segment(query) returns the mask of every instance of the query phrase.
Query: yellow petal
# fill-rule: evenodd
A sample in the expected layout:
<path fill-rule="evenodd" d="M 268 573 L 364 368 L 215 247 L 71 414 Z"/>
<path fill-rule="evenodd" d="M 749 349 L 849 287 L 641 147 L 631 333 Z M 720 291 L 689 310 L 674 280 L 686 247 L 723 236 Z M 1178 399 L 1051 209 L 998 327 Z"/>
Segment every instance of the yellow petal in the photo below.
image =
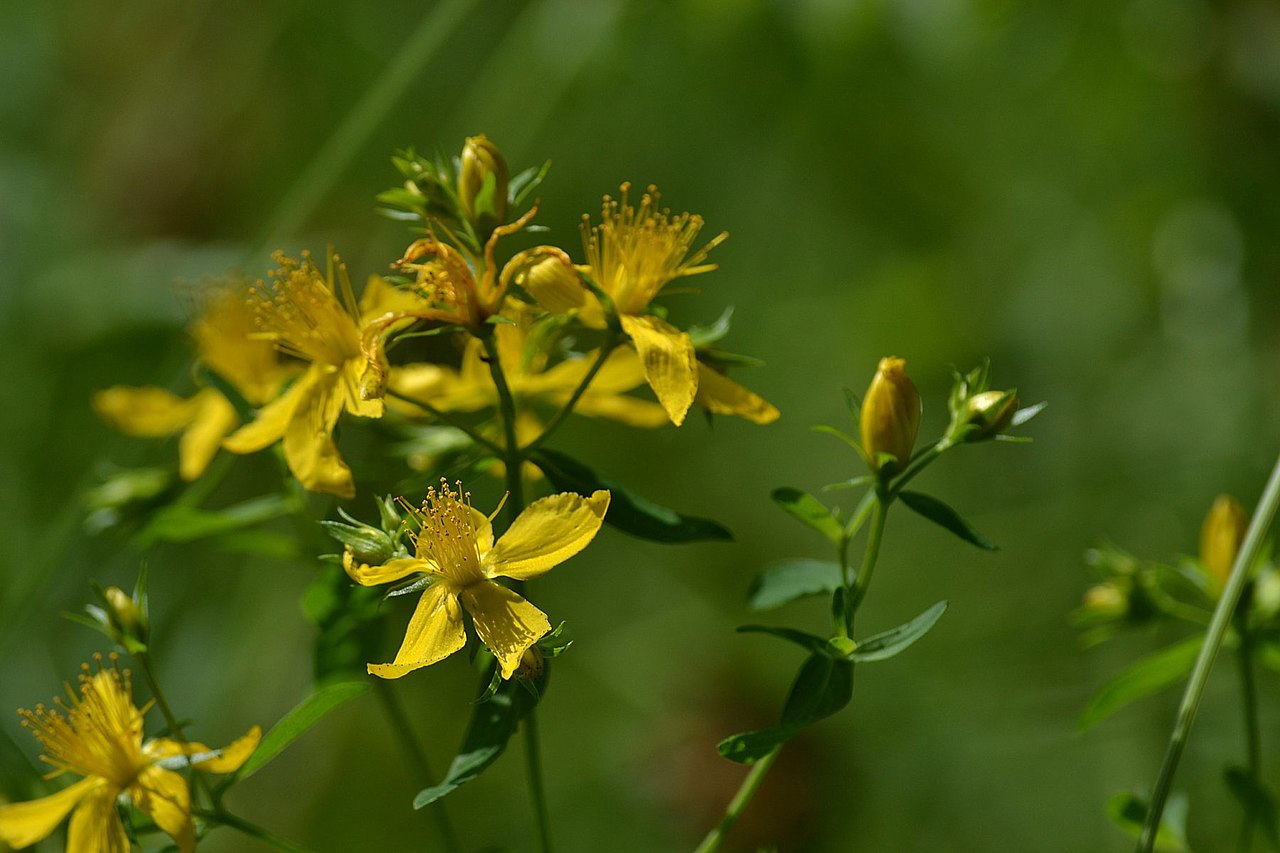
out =
<path fill-rule="evenodd" d="M 665 409 L 660 405 L 651 401 L 623 395 L 595 394 L 588 392 L 580 398 L 574 409 L 576 413 L 587 416 L 607 418 L 630 426 L 642 428 L 656 428 L 664 426 L 670 422 Z"/>
<path fill-rule="evenodd" d="M 198 405 L 194 399 L 185 399 L 163 388 L 117 386 L 95 393 L 92 403 L 94 410 L 112 427 L 126 434 L 143 437 L 160 437 L 170 435 L 187 425 L 197 413 Z"/>
<path fill-rule="evenodd" d="M 68 830 L 66 850 L 78 853 L 129 853 L 130 845 L 116 807 L 117 789 L 107 784 L 101 784 L 83 799 L 72 815 Z"/>
<path fill-rule="evenodd" d="M 281 395 L 258 411 L 257 417 L 224 440 L 223 447 L 234 453 L 252 453 L 269 446 L 282 438 L 298 404 L 299 400 L 308 393 L 313 385 L 324 377 L 323 367 L 313 366 Z"/>
<path fill-rule="evenodd" d="M 423 310 L 429 307 L 429 303 L 420 296 L 412 291 L 397 287 L 383 277 L 372 275 L 367 279 L 359 304 L 362 325 L 389 313 L 409 313 Z M 413 322 L 413 318 L 408 318 L 404 321 L 406 325 Z"/>
<path fill-rule="evenodd" d="M 283 441 L 284 456 L 290 470 L 306 490 L 333 494 L 346 500 L 355 496 L 355 487 L 351 470 L 342 459 L 333 440 L 332 433 L 343 408 L 343 392 L 338 387 L 339 373 L 331 372 L 308 385 L 304 395 L 300 397 L 285 430 Z"/>
<path fill-rule="evenodd" d="M 229 773 L 239 768 L 248 758 L 256 748 L 261 738 L 261 729 L 255 725 L 248 733 L 221 750 L 215 750 L 200 742 L 188 741 L 185 745 L 167 738 L 157 738 L 147 742 L 143 749 L 145 755 L 154 760 L 179 755 L 193 756 L 192 764 L 208 772 Z"/>
<path fill-rule="evenodd" d="M 470 613 L 479 638 L 498 660 L 504 678 L 509 678 L 519 666 L 525 651 L 551 630 L 550 623 L 543 612 L 513 591 L 493 581 L 482 581 L 466 588 L 462 593 L 463 604 Z"/>
<path fill-rule="evenodd" d="M 697 362 L 694 347 L 688 335 L 655 316 L 649 315 L 638 316 L 622 315 L 620 319 L 623 328 L 630 337 L 641 359 L 646 380 L 674 424 L 681 425 L 697 391 Z"/>
<path fill-rule="evenodd" d="M 610 492 L 599 489 L 588 498 L 572 493 L 555 494 L 534 501 L 520 514 L 487 555 L 482 556 L 486 576 L 502 576 L 520 580 L 536 577 L 579 552 L 593 539 L 600 527 L 609 504 Z"/>
<path fill-rule="evenodd" d="M 381 418 L 385 412 L 384 401 L 381 397 L 366 400 L 362 398 L 360 392 L 361 382 L 367 363 L 364 357 L 347 360 L 341 370 L 340 389 L 346 411 L 357 416 L 369 418 Z"/>
<path fill-rule="evenodd" d="M 199 392 L 193 400 L 199 405 L 196 414 L 180 440 L 179 446 L 180 474 L 183 479 L 189 481 L 197 479 L 209 465 L 225 437 L 239 425 L 239 417 L 233 405 L 219 392 L 211 387 Z"/>
<path fill-rule="evenodd" d="M 186 780 L 176 772 L 153 765 L 143 770 L 128 789 L 128 793 L 137 807 L 152 818 L 158 826 L 176 842 L 181 853 L 192 853 L 195 849 L 195 832 L 190 813 L 190 795 Z"/>
<path fill-rule="evenodd" d="M 779 417 L 778 409 L 756 394 L 699 362 L 699 382 L 695 402 L 716 414 L 737 415 L 757 424 L 771 423 Z"/>
<path fill-rule="evenodd" d="M 370 674 L 385 678 L 398 678 L 412 671 L 435 663 L 464 647 L 466 641 L 461 608 L 456 595 L 447 583 L 439 582 L 425 589 L 408 626 L 404 640 L 393 662 L 388 664 L 368 664 L 367 669 Z"/>
<path fill-rule="evenodd" d="M 379 566 L 372 566 L 357 562 L 350 551 L 344 551 L 343 562 L 344 568 L 351 579 L 363 586 L 371 586 L 398 581 L 415 573 L 434 573 L 438 572 L 435 566 L 425 560 L 417 558 L 404 558 L 393 560 Z"/>
<path fill-rule="evenodd" d="M 71 810 L 96 788 L 104 784 L 103 780 L 95 777 L 89 777 L 61 791 L 33 801 L 0 805 L 0 840 L 15 848 L 23 848 L 34 844 L 51 834 Z"/>

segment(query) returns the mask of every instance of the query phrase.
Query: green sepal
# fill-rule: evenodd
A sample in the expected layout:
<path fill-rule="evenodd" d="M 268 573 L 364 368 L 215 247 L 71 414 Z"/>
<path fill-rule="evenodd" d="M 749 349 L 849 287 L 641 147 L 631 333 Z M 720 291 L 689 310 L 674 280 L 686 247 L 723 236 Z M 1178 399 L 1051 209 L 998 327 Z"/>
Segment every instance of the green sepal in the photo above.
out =
<path fill-rule="evenodd" d="M 826 424 L 818 424 L 811 427 L 811 431 L 819 433 L 833 436 L 840 440 L 852 448 L 865 460 L 867 458 L 858 440 L 837 428 Z"/>
<path fill-rule="evenodd" d="M 735 629 L 740 633 L 758 633 L 772 635 L 796 644 L 814 654 L 831 655 L 827 639 L 799 630 L 779 626 L 745 625 Z"/>
<path fill-rule="evenodd" d="M 944 600 L 935 604 L 910 621 L 894 628 L 874 635 L 858 642 L 850 657 L 855 663 L 862 663 L 883 660 L 896 656 L 921 638 L 934 626 L 948 606 L 948 602 Z"/>
<path fill-rule="evenodd" d="M 1039 414 L 1048 404 L 1047 402 L 1040 402 L 1040 403 L 1019 409 L 1015 412 L 1010 421 L 1010 427 L 1017 427 L 1027 422 Z"/>
<path fill-rule="evenodd" d="M 667 543 L 681 543 L 709 540 L 732 540 L 732 533 L 714 520 L 685 515 L 652 502 L 562 453 L 541 447 L 530 455 L 530 460 L 539 467 L 556 488 L 588 496 L 600 488 L 611 491 L 610 505 L 604 519 L 605 523 L 634 536 L 652 541 Z"/>
<path fill-rule="evenodd" d="M 539 167 L 530 167 L 521 171 L 510 179 L 508 183 L 508 195 L 509 205 L 517 208 L 522 205 L 524 201 L 545 179 L 552 165 L 551 160 L 547 160 Z"/>
<path fill-rule="evenodd" d="M 850 413 L 855 420 L 859 419 L 861 408 L 861 400 L 857 393 L 845 386 L 842 390 L 846 405 Z"/>
<path fill-rule="evenodd" d="M 366 681 L 341 681 L 318 688 L 277 722 L 263 738 L 254 752 L 235 774 L 234 778 L 238 780 L 248 777 L 274 758 L 295 740 L 337 708 L 367 691 L 371 685 Z"/>
<path fill-rule="evenodd" d="M 731 305 L 726 307 L 720 316 L 710 326 L 690 326 L 685 331 L 696 349 L 704 349 L 724 338 L 730 330 L 730 324 L 734 309 Z"/>
<path fill-rule="evenodd" d="M 964 540 L 986 550 L 998 550 L 997 546 L 972 527 L 951 507 L 937 498 L 922 493 L 903 490 L 897 494 L 905 505 L 923 517 L 935 523 Z"/>
<path fill-rule="evenodd" d="M 797 489 L 784 487 L 775 489 L 771 494 L 772 499 L 789 514 L 823 535 L 834 544 L 839 544 L 843 535 L 843 526 L 833 515 L 830 509 L 808 493 Z"/>
<path fill-rule="evenodd" d="M 1138 699 L 1153 695 L 1178 683 L 1190 673 L 1203 642 L 1203 635 L 1196 634 L 1138 660 L 1117 677 L 1101 688 L 1093 697 L 1079 719 L 1078 728 L 1084 732 L 1123 707 Z"/>
<path fill-rule="evenodd" d="M 796 558 L 775 562 L 764 569 L 753 582 L 748 592 L 747 603 L 748 608 L 755 611 L 770 610 L 802 598 L 829 593 L 842 586 L 841 569 L 838 563 L 805 558 Z"/>
<path fill-rule="evenodd" d="M 1245 767 L 1231 766 L 1224 770 L 1224 780 L 1227 787 L 1245 811 L 1257 824 L 1261 825 L 1272 850 L 1280 850 L 1280 822 L 1277 811 L 1276 797 L 1267 784 L 1256 778 Z"/>
<path fill-rule="evenodd" d="M 847 480 L 834 483 L 827 484 L 822 487 L 821 491 L 833 491 L 856 488 L 873 484 L 879 479 L 874 475 L 867 474 L 853 477 Z"/>
<path fill-rule="evenodd" d="M 1176 793 L 1168 797 L 1154 841 L 1154 850 L 1160 853 L 1191 853 L 1186 837 L 1187 799 L 1184 794 Z M 1113 823 L 1135 839 L 1140 838 L 1149 806 L 1146 800 L 1130 792 L 1122 792 L 1113 796 L 1106 805 L 1106 813 Z"/>
<path fill-rule="evenodd" d="M 734 735 L 720 742 L 717 748 L 723 757 L 739 763 L 750 764 L 763 757 L 807 726 L 839 711 L 851 700 L 853 685 L 853 663 L 834 659 L 826 654 L 815 653 L 806 660 L 799 672 L 786 701 L 779 725 L 772 728 Z"/>
<path fill-rule="evenodd" d="M 504 681 L 488 700 L 474 705 L 471 720 L 459 751 L 442 781 L 419 792 L 413 800 L 413 808 L 420 809 L 445 796 L 476 777 L 501 756 L 520 722 L 537 704 L 537 697 L 545 692 L 548 667 L 536 681 L 534 693 L 513 680 Z"/>

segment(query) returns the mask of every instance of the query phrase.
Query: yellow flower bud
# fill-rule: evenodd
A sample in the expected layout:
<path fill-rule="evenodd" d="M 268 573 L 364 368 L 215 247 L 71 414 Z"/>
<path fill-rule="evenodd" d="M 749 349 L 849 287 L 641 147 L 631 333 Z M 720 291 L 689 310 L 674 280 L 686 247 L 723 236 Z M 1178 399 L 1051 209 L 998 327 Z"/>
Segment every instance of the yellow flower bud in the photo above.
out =
<path fill-rule="evenodd" d="M 585 290 L 581 280 L 572 265 L 558 256 L 548 256 L 531 267 L 525 275 L 522 284 L 529 293 L 543 308 L 552 313 L 563 314 L 582 306 L 585 300 Z"/>
<path fill-rule="evenodd" d="M 1200 559 L 1209 574 L 1221 588 L 1226 583 L 1243 541 L 1248 524 L 1247 514 L 1239 502 L 1231 495 L 1221 494 L 1215 500 L 1203 523 L 1201 534 Z"/>
<path fill-rule="evenodd" d="M 461 157 L 461 167 L 458 180 L 458 196 L 466 216 L 479 230 L 486 233 L 506 220 L 507 208 L 507 198 L 509 179 L 508 167 L 499 149 L 482 134 L 467 138 Z M 492 187 L 486 192 L 486 184 Z"/>
<path fill-rule="evenodd" d="M 1127 596 L 1113 582 L 1105 582 L 1091 587 L 1086 591 L 1083 602 L 1083 607 L 1087 612 L 1103 616 L 1119 616 L 1124 614 L 1128 608 Z"/>
<path fill-rule="evenodd" d="M 120 634 L 115 639 L 127 646 L 126 637 L 145 643 L 147 638 L 147 626 L 138 605 L 131 596 L 119 588 L 112 586 L 102 591 L 111 627 Z"/>
<path fill-rule="evenodd" d="M 535 645 L 530 647 L 523 653 L 518 667 L 512 676 L 517 679 L 534 680 L 541 676 L 545 666 L 543 653 Z"/>
<path fill-rule="evenodd" d="M 920 398 L 917 390 L 905 371 L 905 360 L 894 357 L 880 359 L 878 370 L 869 387 L 862 405 L 860 422 L 862 443 L 872 470 L 881 470 L 880 454 L 891 454 L 897 463 L 889 463 L 893 470 L 901 471 L 909 460 L 917 435 L 921 411 Z"/>
<path fill-rule="evenodd" d="M 1006 430 L 1018 408 L 1019 403 L 1016 392 L 992 390 L 977 394 L 969 398 L 966 404 L 967 423 L 977 427 L 966 434 L 965 440 L 972 442 L 992 438 Z"/>

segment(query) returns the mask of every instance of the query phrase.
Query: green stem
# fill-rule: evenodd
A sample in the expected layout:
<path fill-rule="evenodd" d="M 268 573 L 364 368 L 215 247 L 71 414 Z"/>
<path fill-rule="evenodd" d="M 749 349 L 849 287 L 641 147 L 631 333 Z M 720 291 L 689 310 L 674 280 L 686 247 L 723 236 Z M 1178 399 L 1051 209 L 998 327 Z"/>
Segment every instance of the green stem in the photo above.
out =
<path fill-rule="evenodd" d="M 913 460 L 888 491 L 889 497 L 894 498 L 905 486 L 911 480 L 943 453 L 956 444 L 945 436 Z"/>
<path fill-rule="evenodd" d="M 207 811 L 193 810 L 193 813 L 207 820 L 231 827 L 245 834 L 258 839 L 278 849 L 292 853 L 310 853 L 309 849 L 251 822 L 220 809 L 215 811 Z"/>
<path fill-rule="evenodd" d="M 558 429 L 574 408 L 619 342 L 615 334 L 611 333 L 608 339 L 601 347 L 595 361 L 572 394 L 556 414 L 547 424 L 540 434 L 523 449 L 526 454 L 542 444 Z"/>
<path fill-rule="evenodd" d="M 155 677 L 148 652 L 144 651 L 132 654 L 147 683 L 149 690 L 156 705 L 165 721 L 171 735 L 184 749 L 188 747 L 189 743 L 178 720 L 172 711 Z M 212 791 L 208 788 L 205 778 L 188 762 L 186 766 L 187 773 L 193 784 L 208 797 L 210 802 L 214 802 Z"/>
<path fill-rule="evenodd" d="M 887 492 L 877 491 L 863 562 L 850 590 L 846 610 L 846 636 L 852 636 L 854 614 L 864 598 L 870 583 L 882 541 L 888 506 L 892 498 Z"/>
<path fill-rule="evenodd" d="M 1153 792 L 1152 799 L 1137 847 L 1138 853 L 1151 853 L 1162 813 L 1172 786 L 1172 782 L 1216 656 L 1225 638 L 1227 630 L 1248 579 L 1249 571 L 1255 560 L 1280 504 L 1280 459 L 1277 459 L 1224 589 L 1215 609 L 1201 649 L 1186 687 Z"/>
<path fill-rule="evenodd" d="M 1244 625 L 1240 625 L 1240 645 L 1237 656 L 1241 679 L 1242 707 L 1246 746 L 1246 764 L 1249 775 L 1255 787 L 1261 787 L 1261 755 L 1257 689 L 1253 665 L 1254 651 L 1253 641 Z M 1237 849 L 1242 852 L 1250 850 L 1255 816 L 1253 807 L 1250 805 L 1246 807 Z"/>
<path fill-rule="evenodd" d="M 382 679 L 374 679 L 374 688 L 394 730 L 399 733 L 400 742 L 408 746 L 410 762 L 421 777 L 424 786 L 434 785 L 438 779 L 403 707 L 394 692 L 391 683 Z M 428 807 L 440 835 L 444 850 L 453 853 L 460 850 L 457 836 L 442 799 L 431 803 Z"/>
<path fill-rule="evenodd" d="M 530 795 L 537 819 L 539 843 L 539 849 L 544 853 L 551 853 L 552 849 L 550 830 L 550 818 L 542 776 L 541 755 L 536 719 L 535 710 L 531 708 L 523 722 L 526 765 Z"/>
<path fill-rule="evenodd" d="M 782 748 L 780 743 L 755 763 L 726 809 L 726 813 L 719 824 L 709 832 L 696 849 L 694 853 L 710 853 L 719 849 L 729 830 L 750 802 Z"/>
<path fill-rule="evenodd" d="M 474 442 L 485 447 L 495 454 L 502 455 L 504 450 L 494 442 L 484 436 L 461 420 L 449 413 L 441 410 L 424 401 L 408 396 L 387 387 L 385 392 L 387 396 L 393 397 L 420 408 L 435 418 L 463 432 Z"/>

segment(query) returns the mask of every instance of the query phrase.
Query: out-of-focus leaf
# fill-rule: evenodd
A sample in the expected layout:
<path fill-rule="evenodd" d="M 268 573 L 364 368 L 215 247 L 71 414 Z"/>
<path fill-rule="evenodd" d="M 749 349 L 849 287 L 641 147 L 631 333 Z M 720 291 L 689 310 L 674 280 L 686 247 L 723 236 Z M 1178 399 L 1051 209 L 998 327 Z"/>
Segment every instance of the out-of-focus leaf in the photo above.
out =
<path fill-rule="evenodd" d="M 1261 825 L 1273 850 L 1280 850 L 1280 823 L 1278 819 L 1276 799 L 1270 788 L 1256 778 L 1244 767 L 1232 766 L 1225 769 L 1224 776 L 1227 787 L 1256 824 Z"/>
<path fill-rule="evenodd" d="M 335 709 L 367 691 L 370 686 L 368 682 L 349 681 L 331 684 L 318 689 L 285 715 L 263 738 L 255 751 L 235 775 L 240 780 L 248 777 L 274 758 L 291 743 Z"/>
<path fill-rule="evenodd" d="M 776 489 L 771 493 L 771 498 L 789 514 L 820 533 L 833 543 L 839 544 L 843 535 L 843 526 L 832 514 L 830 509 L 811 495 L 798 489 L 784 487 Z"/>
<path fill-rule="evenodd" d="M 1197 634 L 1165 648 L 1136 662 L 1097 692 L 1081 715 L 1079 726 L 1082 731 L 1090 728 L 1119 709 L 1136 700 L 1159 692 L 1179 682 L 1190 673 L 1203 641 L 1203 635 Z"/>
<path fill-rule="evenodd" d="M 758 633 L 772 635 L 796 644 L 815 654 L 829 654 L 827 639 L 799 630 L 779 626 L 747 625 L 736 628 L 739 633 Z"/>
<path fill-rule="evenodd" d="M 733 535 L 725 527 L 709 519 L 685 515 L 652 502 L 610 479 L 600 475 L 583 464 L 562 453 L 543 448 L 532 453 L 532 461 L 541 469 L 556 488 L 588 496 L 599 488 L 611 491 L 610 505 L 604 521 L 624 532 L 648 540 L 667 543 L 682 543 L 706 540 L 731 540 Z"/>
<path fill-rule="evenodd" d="M 822 654 L 812 654 L 801 668 L 789 694 L 778 727 L 735 735 L 725 739 L 717 747 L 721 755 L 735 762 L 749 764 L 759 760 L 805 727 L 838 711 L 851 700 L 853 685 L 853 663 L 843 660 L 837 660 Z"/>
<path fill-rule="evenodd" d="M 420 809 L 445 796 L 476 777 L 501 756 L 520 722 L 538 702 L 537 697 L 544 692 L 548 669 L 544 669 L 542 677 L 536 679 L 535 690 L 526 689 L 521 682 L 509 680 L 502 683 L 490 698 L 474 705 L 472 717 L 462 745 L 444 778 L 439 784 L 422 789 L 413 800 L 413 808 Z"/>
<path fill-rule="evenodd" d="M 874 635 L 858 643 L 851 657 L 854 662 L 861 663 L 888 659 L 895 656 L 913 644 L 931 629 L 946 609 L 949 603 L 945 600 L 937 603 L 910 621 L 894 628 Z"/>
<path fill-rule="evenodd" d="M 175 503 L 158 511 L 137 536 L 144 546 L 156 542 L 186 542 L 226 533 L 289 514 L 295 509 L 294 499 L 286 495 L 274 494 L 251 499 L 220 510 L 206 510 Z"/>
<path fill-rule="evenodd" d="M 1191 853 L 1186 838 L 1187 801 L 1185 795 L 1176 792 L 1168 798 L 1154 842 L 1154 849 L 1163 853 Z M 1107 803 L 1106 811 L 1111 820 L 1134 839 L 1139 838 L 1147 815 L 1148 804 L 1145 799 L 1129 792 L 1122 792 L 1113 796 Z"/>
<path fill-rule="evenodd" d="M 935 523 L 964 540 L 986 550 L 996 550 L 997 546 L 965 522 L 953 508 L 933 497 L 919 492 L 903 491 L 898 495 L 904 504 L 925 518 Z"/>
<path fill-rule="evenodd" d="M 751 610 L 760 611 L 772 609 L 802 598 L 830 593 L 842 585 L 841 570 L 838 563 L 805 558 L 797 558 L 779 561 L 765 568 L 753 582 L 748 592 L 748 606 Z"/>

